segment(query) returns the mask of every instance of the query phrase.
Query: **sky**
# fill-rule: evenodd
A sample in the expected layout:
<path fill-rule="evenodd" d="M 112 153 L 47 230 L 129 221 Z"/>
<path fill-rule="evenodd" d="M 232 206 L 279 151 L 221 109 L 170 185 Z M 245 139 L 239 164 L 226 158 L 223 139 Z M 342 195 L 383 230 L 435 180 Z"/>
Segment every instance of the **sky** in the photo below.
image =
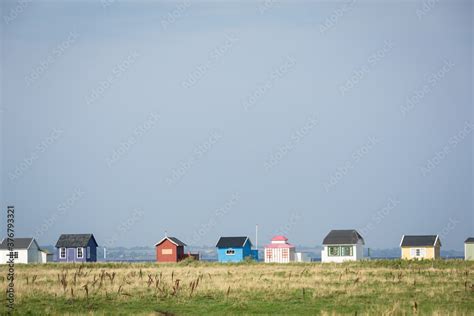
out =
<path fill-rule="evenodd" d="M 397 248 L 403 234 L 439 234 L 444 249 L 463 250 L 463 241 L 474 234 L 473 199 L 473 9 L 472 1 L 299 1 L 295 2 L 255 1 L 210 2 L 196 1 L 3 1 L 1 8 L 1 103 L 0 108 L 1 156 L 1 232 L 6 234 L 6 207 L 14 204 L 16 237 L 35 236 L 42 245 L 54 244 L 61 233 L 94 233 L 100 246 L 152 246 L 166 234 L 174 236 L 191 245 L 214 245 L 220 236 L 249 236 L 255 243 L 255 227 L 258 223 L 258 246 L 268 243 L 273 234 L 283 234 L 295 245 L 318 246 L 330 229 L 358 229 L 369 248 Z"/>

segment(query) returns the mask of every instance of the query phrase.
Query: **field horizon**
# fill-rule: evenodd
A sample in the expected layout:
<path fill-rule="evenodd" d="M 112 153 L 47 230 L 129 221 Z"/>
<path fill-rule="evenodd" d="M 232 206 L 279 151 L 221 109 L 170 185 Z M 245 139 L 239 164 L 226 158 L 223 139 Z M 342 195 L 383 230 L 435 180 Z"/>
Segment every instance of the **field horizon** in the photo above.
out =
<path fill-rule="evenodd" d="M 149 262 L 156 261 L 156 248 L 153 246 L 133 246 L 131 247 L 119 246 L 107 248 L 107 259 L 103 260 L 103 254 L 104 248 L 98 246 L 98 261 L 103 262 Z M 370 259 L 384 259 L 395 260 L 400 257 L 401 252 L 400 247 L 394 247 L 390 248 L 370 248 L 370 258 L 368 256 L 368 251 L 366 247 L 364 250 L 364 257 Z M 195 246 L 191 245 L 187 247 L 194 253 L 199 253 L 202 261 L 217 261 L 217 254 L 215 246 Z M 306 254 L 314 261 L 320 261 L 322 246 L 309 246 L 295 245 L 297 250 Z M 464 250 L 449 250 L 441 249 L 441 258 L 457 259 L 464 258 Z M 57 250 L 53 245 L 41 246 L 56 255 Z M 262 246 L 259 250 L 259 258 L 263 258 L 264 249 Z"/>

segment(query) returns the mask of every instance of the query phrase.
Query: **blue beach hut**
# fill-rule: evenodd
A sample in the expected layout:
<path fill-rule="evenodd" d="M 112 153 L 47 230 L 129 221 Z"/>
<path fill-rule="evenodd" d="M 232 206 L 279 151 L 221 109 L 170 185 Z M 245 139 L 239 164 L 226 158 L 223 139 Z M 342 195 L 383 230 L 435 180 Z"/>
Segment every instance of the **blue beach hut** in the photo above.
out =
<path fill-rule="evenodd" d="M 219 262 L 240 262 L 248 257 L 254 260 L 258 260 L 258 254 L 257 250 L 252 250 L 252 243 L 248 237 L 220 237 L 220 238 L 216 246 L 217 247 L 218 259 Z"/>

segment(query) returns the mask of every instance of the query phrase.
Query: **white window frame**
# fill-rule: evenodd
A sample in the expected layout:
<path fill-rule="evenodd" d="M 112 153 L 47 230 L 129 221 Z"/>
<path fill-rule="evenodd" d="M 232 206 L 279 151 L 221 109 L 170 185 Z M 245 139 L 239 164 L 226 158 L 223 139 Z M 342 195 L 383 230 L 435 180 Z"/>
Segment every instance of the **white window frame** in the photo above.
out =
<path fill-rule="evenodd" d="M 327 246 L 327 256 L 330 257 L 353 257 L 354 255 L 354 246 L 352 245 L 330 245 L 332 246 Z M 330 250 L 332 248 L 337 249 L 337 254 L 333 255 Z M 343 254 L 343 248 L 348 248 L 349 250 L 349 254 Z"/>
<path fill-rule="evenodd" d="M 411 251 L 411 257 L 416 258 L 422 258 L 426 257 L 426 248 L 418 247 L 420 248 L 416 247 L 418 248 L 411 248 L 410 253 Z"/>
<path fill-rule="evenodd" d="M 227 256 L 231 256 L 235 255 L 235 250 L 232 248 L 230 248 L 226 250 L 226 254 Z"/>
<path fill-rule="evenodd" d="M 329 246 L 327 248 L 328 253 L 328 257 L 340 257 L 341 255 L 341 251 L 340 246 L 336 246 L 333 245 Z M 331 248 L 337 249 L 337 254 L 331 254 Z"/>
<path fill-rule="evenodd" d="M 353 246 L 349 245 L 342 245 L 344 246 L 340 246 L 340 256 L 348 257 L 352 257 L 354 252 Z M 349 254 L 343 254 L 343 250 L 344 248 L 348 248 L 349 250 Z"/>
<path fill-rule="evenodd" d="M 91 257 L 91 253 L 90 252 L 91 250 L 89 246 L 86 248 L 86 253 L 87 259 L 90 259 Z"/>
<path fill-rule="evenodd" d="M 76 257 L 79 259 L 83 259 L 84 257 L 84 248 L 80 247 L 79 246 L 76 250 Z M 79 256 L 79 250 L 81 250 L 81 256 Z"/>
<path fill-rule="evenodd" d="M 59 258 L 61 259 L 65 259 L 67 254 L 67 249 L 65 247 L 61 247 L 59 250 Z M 64 251 L 64 256 L 63 253 L 63 249 Z"/>

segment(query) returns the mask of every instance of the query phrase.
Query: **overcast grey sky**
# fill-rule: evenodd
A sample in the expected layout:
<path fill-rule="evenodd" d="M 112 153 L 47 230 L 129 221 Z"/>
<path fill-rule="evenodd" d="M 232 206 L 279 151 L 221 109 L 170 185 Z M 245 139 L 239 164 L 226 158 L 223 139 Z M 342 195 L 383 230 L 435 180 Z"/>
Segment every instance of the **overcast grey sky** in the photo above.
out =
<path fill-rule="evenodd" d="M 247 2 L 218 3 L 190 1 L 165 2 L 115 1 L 2 1 L 1 112 L 1 207 L 16 205 L 16 236 L 36 236 L 41 244 L 53 244 L 61 233 L 94 232 L 99 243 L 111 246 L 154 245 L 166 232 L 190 244 L 213 245 L 221 235 L 248 235 L 254 240 L 255 223 L 259 224 L 259 245 L 267 242 L 274 233 L 283 233 L 296 245 L 318 246 L 330 229 L 356 228 L 361 231 L 369 247 L 397 248 L 402 234 L 441 234 L 444 249 L 462 249 L 464 238 L 474 235 L 472 148 L 473 1 L 423 1 L 272 2 Z"/>

